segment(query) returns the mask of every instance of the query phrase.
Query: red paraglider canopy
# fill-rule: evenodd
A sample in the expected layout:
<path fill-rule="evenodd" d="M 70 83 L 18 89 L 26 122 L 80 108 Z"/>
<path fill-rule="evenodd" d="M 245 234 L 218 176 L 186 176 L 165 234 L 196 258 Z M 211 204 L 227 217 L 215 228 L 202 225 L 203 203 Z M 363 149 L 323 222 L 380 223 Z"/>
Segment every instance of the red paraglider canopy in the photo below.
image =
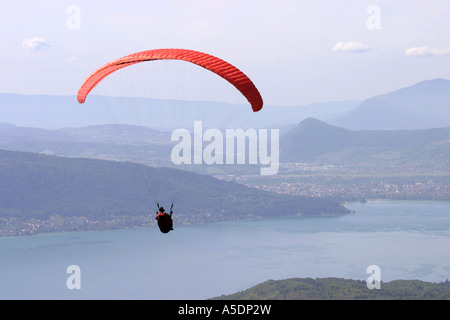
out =
<path fill-rule="evenodd" d="M 237 88 L 246 98 L 251 105 L 254 112 L 259 111 L 263 105 L 263 100 L 258 90 L 250 79 L 241 71 L 229 63 L 214 56 L 204 53 L 196 51 L 184 49 L 156 49 L 140 52 L 128 55 L 108 63 L 103 66 L 90 75 L 79 89 L 77 97 L 79 103 L 84 103 L 87 96 L 94 87 L 108 75 L 122 68 L 141 62 L 156 60 L 181 60 L 193 63 L 211 71 L 222 77 Z"/>

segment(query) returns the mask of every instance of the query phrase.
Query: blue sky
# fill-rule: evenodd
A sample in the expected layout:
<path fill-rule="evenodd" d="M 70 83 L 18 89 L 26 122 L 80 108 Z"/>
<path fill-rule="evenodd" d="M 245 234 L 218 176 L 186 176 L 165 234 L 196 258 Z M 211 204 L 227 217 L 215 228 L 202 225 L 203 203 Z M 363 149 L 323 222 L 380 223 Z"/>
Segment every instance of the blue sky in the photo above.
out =
<path fill-rule="evenodd" d="M 48 94 L 75 95 L 83 80 L 94 70 L 109 61 L 133 52 L 165 47 L 194 49 L 212 54 L 230 62 L 246 73 L 259 88 L 266 103 L 276 105 L 296 105 L 333 100 L 363 99 L 434 78 L 450 78 L 450 2 L 446 0 L 347 1 L 329 0 L 304 0 L 300 1 L 274 0 L 217 1 L 213 0 L 117 1 L 113 0 L 69 1 L 11 1 L 1 0 L 0 23 L 0 39 L 3 47 L 0 53 L 0 92 L 31 94 Z"/>

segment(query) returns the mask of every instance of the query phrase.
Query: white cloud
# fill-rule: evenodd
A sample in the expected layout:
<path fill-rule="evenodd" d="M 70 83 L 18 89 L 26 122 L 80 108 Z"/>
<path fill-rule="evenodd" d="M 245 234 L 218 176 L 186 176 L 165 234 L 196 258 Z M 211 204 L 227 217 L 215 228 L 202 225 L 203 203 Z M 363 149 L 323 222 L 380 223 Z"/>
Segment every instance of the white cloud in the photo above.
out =
<path fill-rule="evenodd" d="M 433 48 L 428 48 L 427 46 L 424 46 L 420 47 L 413 47 L 409 48 L 405 51 L 405 55 L 409 57 L 416 57 L 435 56 L 450 56 L 450 48 L 439 49 Z"/>
<path fill-rule="evenodd" d="M 339 42 L 333 47 L 332 51 L 337 52 L 364 52 L 372 50 L 373 49 L 369 46 L 355 41 L 350 41 L 346 42 Z"/>
<path fill-rule="evenodd" d="M 33 37 L 35 38 L 25 39 L 24 39 L 22 43 L 22 47 L 28 49 L 26 50 L 31 50 L 35 51 L 40 49 L 44 47 L 48 47 L 50 46 L 46 39 L 42 37 Z"/>
<path fill-rule="evenodd" d="M 77 60 L 78 59 L 74 56 L 72 56 L 67 58 L 66 57 L 65 62 L 71 63 Z"/>

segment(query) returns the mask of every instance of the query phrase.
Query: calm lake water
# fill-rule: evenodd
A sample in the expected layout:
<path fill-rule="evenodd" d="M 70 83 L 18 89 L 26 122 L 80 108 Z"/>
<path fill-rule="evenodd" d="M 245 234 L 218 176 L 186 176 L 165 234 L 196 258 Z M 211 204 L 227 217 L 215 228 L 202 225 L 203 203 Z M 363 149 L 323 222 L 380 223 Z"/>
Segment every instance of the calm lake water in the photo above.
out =
<path fill-rule="evenodd" d="M 345 207 L 355 210 L 355 214 L 336 217 L 265 219 L 250 221 L 232 221 L 199 225 L 175 225 L 175 231 L 165 235 L 155 228 L 111 231 L 49 234 L 26 237 L 0 238 L 0 299 L 204 299 L 245 289 L 269 279 L 283 279 L 293 277 L 337 277 L 366 280 L 370 275 L 365 272 L 369 265 L 378 265 L 381 270 L 381 280 L 410 279 L 438 282 L 450 279 L 450 202 L 416 201 L 373 201 L 365 203 L 349 203 Z M 68 290 L 66 281 L 70 275 L 66 271 L 69 265 L 79 265 L 81 289 Z"/>

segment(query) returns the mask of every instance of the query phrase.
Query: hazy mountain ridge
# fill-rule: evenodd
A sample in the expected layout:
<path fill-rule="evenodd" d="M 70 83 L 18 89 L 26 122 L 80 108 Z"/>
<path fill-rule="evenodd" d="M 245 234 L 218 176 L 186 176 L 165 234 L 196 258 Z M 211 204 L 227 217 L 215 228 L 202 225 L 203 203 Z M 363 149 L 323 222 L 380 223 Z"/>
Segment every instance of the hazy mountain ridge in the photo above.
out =
<path fill-rule="evenodd" d="M 374 97 L 374 99 L 378 99 L 386 101 L 398 106 L 405 110 L 426 116 L 428 115 L 443 116 L 449 118 L 450 100 L 450 80 L 440 78 L 420 82 L 412 86 L 407 87 L 388 93 Z"/>
<path fill-rule="evenodd" d="M 414 85 L 381 95 L 376 96 L 362 101 L 359 106 L 354 109 L 344 116 L 329 122 L 334 125 L 346 128 L 352 130 L 388 130 L 411 129 L 425 129 L 450 126 L 450 80 L 442 79 L 435 79 L 420 82 Z"/>
<path fill-rule="evenodd" d="M 389 102 L 379 99 L 373 98 L 364 101 L 347 115 L 337 120 L 331 121 L 330 123 L 340 127 L 346 128 L 352 130 L 392 130 L 417 129 L 437 127 L 441 126 L 441 121 L 437 122 L 432 118 L 427 116 L 423 116 L 403 109 Z"/>
<path fill-rule="evenodd" d="M 381 160 L 397 162 L 420 161 L 426 160 L 448 162 L 450 155 L 450 127 L 419 130 L 368 130 L 352 131 L 327 124 L 316 119 L 306 119 L 280 139 L 280 156 L 281 162 L 292 162 L 330 160 L 337 162 L 360 161 L 372 161 Z"/>
<path fill-rule="evenodd" d="M 245 128 L 279 128 L 297 123 L 307 117 L 316 117 L 324 120 L 342 115 L 356 107 L 360 101 L 333 101 L 294 106 L 287 106 L 265 105 L 260 112 L 254 113 L 248 105 L 213 101 L 189 101 L 165 100 L 146 98 L 102 97 L 98 96 L 93 97 L 83 105 L 79 104 L 75 96 L 31 95 L 0 93 L 0 112 L 2 116 L 0 121 L 23 127 L 33 127 L 51 129 L 59 129 L 69 127 L 83 127 L 87 126 L 119 123 L 123 124 L 142 125 L 161 131 L 170 131 L 176 128 L 192 126 L 194 120 L 201 118 L 208 127 L 221 128 L 226 123 L 228 127 Z M 152 117 L 147 117 L 148 110 L 152 110 Z"/>
<path fill-rule="evenodd" d="M 280 163 L 288 162 L 317 161 L 333 163 L 346 163 L 358 161 L 374 164 L 378 162 L 395 164 L 397 163 L 428 162 L 428 166 L 438 162 L 440 166 L 447 166 L 450 158 L 449 144 L 450 138 L 450 127 L 419 130 L 360 130 L 354 131 L 334 126 L 313 118 L 308 118 L 280 137 Z M 177 143 L 170 140 L 170 134 L 145 127 L 126 125 L 103 125 L 78 128 L 68 128 L 52 130 L 33 128 L 25 128 L 10 125 L 0 128 L 0 148 L 8 150 L 24 151 L 69 157 L 77 157 L 127 161 L 149 164 L 157 164 L 165 166 L 171 166 L 170 159 L 171 148 Z"/>
<path fill-rule="evenodd" d="M 135 162 L 149 164 L 169 165 L 167 158 L 174 143 L 170 139 L 170 133 L 162 132 L 147 127 L 128 125 L 110 124 L 104 125 L 89 126 L 78 128 L 66 128 L 54 130 L 6 125 L 0 128 L 0 149 L 17 151 L 30 152 L 69 157 L 77 157 Z"/>
<path fill-rule="evenodd" d="M 120 144 L 140 144 L 164 141 L 170 143 L 170 134 L 146 127 L 142 126 L 119 124 L 94 125 L 77 128 L 73 127 L 52 130 L 32 127 L 21 127 L 11 124 L 4 123 L 2 127 L 0 124 L 0 136 L 2 140 L 11 142 L 28 140 L 51 141 L 84 142 L 117 143 Z"/>
<path fill-rule="evenodd" d="M 95 97 L 83 105 L 78 104 L 75 96 L 27 95 L 0 93 L 0 105 L 1 121 L 23 127 L 31 127 L 53 129 L 119 123 L 123 124 L 144 125 L 160 131 L 170 131 L 175 128 L 192 126 L 193 121 L 201 114 L 206 126 L 220 128 L 226 123 L 228 127 L 245 128 L 282 128 L 294 125 L 307 118 L 313 117 L 337 126 L 353 130 L 381 130 L 422 129 L 450 126 L 450 80 L 442 79 L 433 79 L 420 82 L 414 85 L 360 101 L 356 100 L 319 102 L 305 105 L 287 106 L 265 105 L 260 112 L 253 113 L 247 105 L 213 101 L 184 101 L 182 105 L 177 100 L 162 100 L 147 98 Z M 154 116 L 150 121 L 141 121 L 137 124 L 133 119 L 145 113 L 151 108 Z"/>

